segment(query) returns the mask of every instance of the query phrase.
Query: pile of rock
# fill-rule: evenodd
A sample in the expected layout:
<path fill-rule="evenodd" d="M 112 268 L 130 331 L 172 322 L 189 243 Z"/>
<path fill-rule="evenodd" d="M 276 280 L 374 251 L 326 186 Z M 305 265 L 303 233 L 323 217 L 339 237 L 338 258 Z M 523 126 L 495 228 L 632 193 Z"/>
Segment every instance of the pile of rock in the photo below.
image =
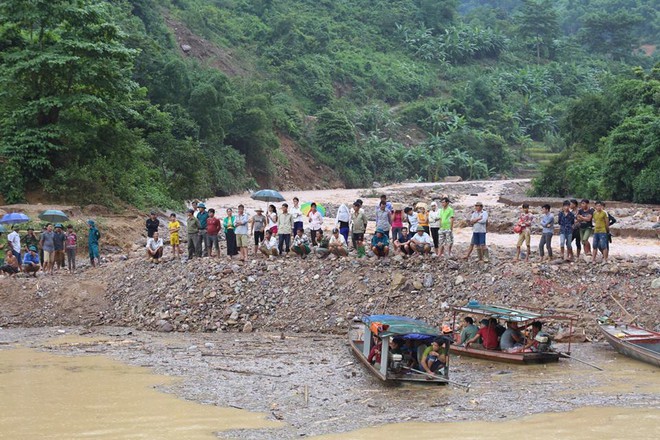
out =
<path fill-rule="evenodd" d="M 140 259 L 119 263 L 127 266 L 108 275 L 107 286 L 112 309 L 106 315 L 107 324 L 118 324 L 163 331 L 310 331 L 345 333 L 354 319 L 368 313 L 389 313 L 421 318 L 433 323 L 451 323 L 452 317 L 448 306 L 465 304 L 470 300 L 498 304 L 566 309 L 579 314 L 579 324 L 589 336 L 595 335 L 594 318 L 608 311 L 622 313 L 614 301 L 613 296 L 642 324 L 650 328 L 658 328 L 657 305 L 660 263 L 648 259 L 616 261 L 607 265 L 525 263 L 495 262 L 490 264 L 436 259 L 423 260 L 394 257 L 389 262 L 354 258 L 331 260 L 284 258 L 276 260 L 256 259 L 243 264 L 227 260 L 202 259 L 183 264 L 173 261 L 154 266 Z"/>

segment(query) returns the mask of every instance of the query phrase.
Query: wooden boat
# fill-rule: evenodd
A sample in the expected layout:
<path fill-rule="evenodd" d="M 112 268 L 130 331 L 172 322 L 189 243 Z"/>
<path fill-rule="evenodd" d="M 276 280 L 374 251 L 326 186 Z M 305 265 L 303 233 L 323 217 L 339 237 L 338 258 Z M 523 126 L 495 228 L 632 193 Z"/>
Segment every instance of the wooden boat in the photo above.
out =
<path fill-rule="evenodd" d="M 396 358 L 389 353 L 390 341 L 395 338 L 404 340 L 408 339 L 429 344 L 435 339 L 442 336 L 438 329 L 429 326 L 422 321 L 404 317 L 391 315 L 371 315 L 363 317 L 359 326 L 349 333 L 349 342 L 351 351 L 360 362 L 375 376 L 383 381 L 402 381 L 444 384 L 449 382 L 449 367 L 448 363 L 442 375 L 431 375 L 425 372 L 412 370 L 402 365 L 400 358 Z M 381 354 L 381 363 L 372 364 L 368 359 L 374 343 L 382 343 Z M 449 338 L 445 338 L 447 350 L 450 343 Z"/>
<path fill-rule="evenodd" d="M 457 315 L 478 315 L 490 318 L 491 317 L 508 322 L 516 322 L 521 329 L 536 321 L 546 322 L 550 320 L 563 320 L 569 322 L 569 334 L 572 334 L 576 316 L 568 312 L 533 309 L 527 310 L 496 305 L 489 305 L 481 304 L 476 301 L 470 301 L 467 306 L 452 306 L 454 328 L 456 328 Z M 536 364 L 558 362 L 562 355 L 555 351 L 531 352 L 522 352 L 512 353 L 499 350 L 490 350 L 482 348 L 465 347 L 454 343 L 450 348 L 450 353 L 476 358 L 500 362 L 519 364 Z M 567 354 L 570 354 L 571 345 L 569 340 Z"/>
<path fill-rule="evenodd" d="M 629 357 L 660 367 L 660 333 L 651 331 L 638 327 L 630 325 L 619 325 L 608 320 L 604 322 L 599 321 L 598 326 L 603 335 L 612 347 L 618 352 Z"/>

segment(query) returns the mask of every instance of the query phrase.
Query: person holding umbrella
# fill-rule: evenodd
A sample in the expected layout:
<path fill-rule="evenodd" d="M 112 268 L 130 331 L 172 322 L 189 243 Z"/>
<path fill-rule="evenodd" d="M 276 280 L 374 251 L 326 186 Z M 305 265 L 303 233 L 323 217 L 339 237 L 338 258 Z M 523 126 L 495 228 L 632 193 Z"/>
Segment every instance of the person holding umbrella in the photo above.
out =
<path fill-rule="evenodd" d="M 92 267 L 100 266 L 100 261 L 99 242 L 101 235 L 98 229 L 97 229 L 93 220 L 89 219 L 87 222 L 89 229 L 88 240 L 88 244 L 90 263 Z"/>

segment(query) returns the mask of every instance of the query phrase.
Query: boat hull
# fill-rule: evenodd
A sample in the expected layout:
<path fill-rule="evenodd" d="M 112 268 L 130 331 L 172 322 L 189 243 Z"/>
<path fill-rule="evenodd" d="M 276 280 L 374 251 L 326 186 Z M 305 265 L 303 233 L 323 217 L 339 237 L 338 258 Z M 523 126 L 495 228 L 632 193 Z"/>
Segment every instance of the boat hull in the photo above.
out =
<path fill-rule="evenodd" d="M 629 357 L 655 366 L 660 368 L 660 333 L 652 332 L 633 326 L 627 326 L 623 327 L 599 324 L 599 329 L 611 346 L 618 352 Z M 618 337 L 619 334 L 626 334 L 622 337 Z"/>
<path fill-rule="evenodd" d="M 521 353 L 510 353 L 497 350 L 491 350 L 471 348 L 467 348 L 460 346 L 452 345 L 450 348 L 450 354 L 459 355 L 499 362 L 518 364 L 541 364 L 554 362 L 558 362 L 560 357 L 559 353 L 552 352 L 536 353 L 529 352 Z"/>

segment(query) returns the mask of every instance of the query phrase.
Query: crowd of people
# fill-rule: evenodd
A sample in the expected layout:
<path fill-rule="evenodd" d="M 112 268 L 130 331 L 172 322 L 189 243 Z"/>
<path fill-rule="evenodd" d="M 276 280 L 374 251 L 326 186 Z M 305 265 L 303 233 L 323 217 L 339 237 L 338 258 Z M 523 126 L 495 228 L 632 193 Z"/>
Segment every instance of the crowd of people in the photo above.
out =
<path fill-rule="evenodd" d="M 272 204 L 268 205 L 267 212 L 258 207 L 253 215 L 247 215 L 244 205 L 238 205 L 236 213 L 228 207 L 223 218 L 203 203 L 196 203 L 186 212 L 187 259 L 198 257 L 219 257 L 223 234 L 227 256 L 245 261 L 250 250 L 255 255 L 261 254 L 267 258 L 294 255 L 304 258 L 314 254 L 319 258 L 345 258 L 352 252 L 359 258 L 367 256 L 386 259 L 391 255 L 430 257 L 452 257 L 454 238 L 455 212 L 448 197 L 432 201 L 429 208 L 422 202 L 408 207 L 388 201 L 386 195 L 382 195 L 372 215 L 367 215 L 361 199 L 356 200 L 350 209 L 345 203 L 339 206 L 329 234 L 323 232 L 326 219 L 315 203 L 311 203 L 308 212 L 303 213 L 298 197 L 294 198 L 291 206 L 283 202 L 279 208 Z M 553 259 L 552 241 L 556 223 L 559 227 L 561 258 L 572 260 L 574 256 L 572 242 L 576 241 L 576 258 L 583 247 L 586 255 L 592 253 L 594 263 L 599 250 L 602 254 L 603 261 L 607 261 L 610 240 L 609 227 L 615 220 L 603 210 L 604 204 L 598 201 L 595 208 L 589 208 L 589 201 L 566 200 L 561 211 L 555 217 L 549 205 L 544 205 L 537 223 L 527 204 L 523 204 L 513 232 L 518 235 L 516 260 L 531 258 L 531 228 L 538 223 L 542 231 L 537 253 L 541 259 Z M 473 232 L 467 252 L 463 257 L 467 261 L 475 250 L 480 261 L 489 262 L 489 252 L 486 241 L 489 214 L 481 202 L 477 202 L 468 220 Z M 164 241 L 158 236 L 159 220 L 153 211 L 146 223 L 147 237 L 147 257 L 156 263 L 163 257 Z M 181 256 L 180 242 L 181 224 L 173 212 L 167 227 L 174 257 Z M 367 227 L 370 221 L 375 222 L 373 234 L 367 238 Z M 522 251 L 522 244 L 526 244 L 526 252 Z M 593 246 L 588 242 L 592 238 Z"/>
<path fill-rule="evenodd" d="M 76 270 L 76 257 L 78 245 L 78 237 L 72 225 L 65 227 L 61 224 L 46 223 L 37 237 L 33 227 L 28 227 L 25 235 L 20 236 L 21 225 L 15 225 L 5 239 L 0 232 L 0 273 L 12 276 L 22 272 L 34 278 L 41 269 L 47 275 L 53 275 L 55 271 L 65 269 L 72 275 Z M 100 260 L 99 243 L 101 235 L 93 220 L 88 220 L 88 248 L 91 266 L 97 266 Z"/>

